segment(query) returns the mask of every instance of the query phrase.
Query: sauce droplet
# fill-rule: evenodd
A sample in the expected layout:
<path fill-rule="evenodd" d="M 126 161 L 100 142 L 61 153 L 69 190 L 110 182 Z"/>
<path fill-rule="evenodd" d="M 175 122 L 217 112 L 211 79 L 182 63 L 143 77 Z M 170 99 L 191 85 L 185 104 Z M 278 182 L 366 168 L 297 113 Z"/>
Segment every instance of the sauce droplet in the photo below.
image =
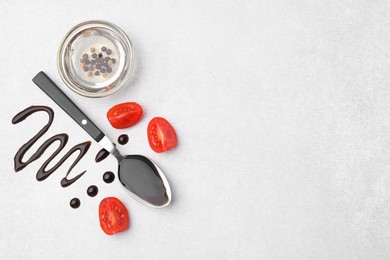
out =
<path fill-rule="evenodd" d="M 115 180 L 115 176 L 113 172 L 109 171 L 108 171 L 104 173 L 103 177 L 103 181 L 106 183 L 111 183 Z"/>
<path fill-rule="evenodd" d="M 70 206 L 75 209 L 79 207 L 80 205 L 80 200 L 77 198 L 73 198 L 70 202 Z"/>
<path fill-rule="evenodd" d="M 128 135 L 124 134 L 123 134 L 119 136 L 118 139 L 118 143 L 122 145 L 124 145 L 128 143 L 129 139 Z"/>
<path fill-rule="evenodd" d="M 95 197 L 98 193 L 98 189 L 97 186 L 93 185 L 89 186 L 87 190 L 87 194 L 91 197 Z"/>
<path fill-rule="evenodd" d="M 108 151 L 103 148 L 104 149 L 101 149 L 98 153 L 95 158 L 95 160 L 97 163 L 102 161 L 103 160 L 108 157 L 109 153 Z"/>

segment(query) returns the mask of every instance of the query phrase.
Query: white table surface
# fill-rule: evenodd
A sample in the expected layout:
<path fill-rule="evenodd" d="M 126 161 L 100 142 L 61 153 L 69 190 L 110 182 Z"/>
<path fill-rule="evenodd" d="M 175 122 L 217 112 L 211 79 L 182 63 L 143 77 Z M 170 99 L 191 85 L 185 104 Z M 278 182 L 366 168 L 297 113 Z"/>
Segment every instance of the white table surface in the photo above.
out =
<path fill-rule="evenodd" d="M 390 1 L 337 0 L 331 1 L 121 1 L 5 1 L 0 2 L 0 78 L 2 111 L 0 115 L 0 259 L 390 259 Z M 157 162 L 167 175 L 173 191 L 173 202 L 169 207 L 159 210 L 148 208 L 131 199 L 118 182 L 108 185 L 100 179 L 104 171 L 117 169 L 114 157 L 96 165 L 93 158 L 100 147 L 95 142 L 73 172 L 88 171 L 79 181 L 67 188 L 62 188 L 59 183 L 73 159 L 68 161 L 43 183 L 35 180 L 35 173 L 42 163 L 55 148 L 51 147 L 43 157 L 16 174 L 13 169 L 13 157 L 18 148 L 35 134 L 46 121 L 46 116 L 38 114 L 17 125 L 11 125 L 11 119 L 16 113 L 31 105 L 47 105 L 55 110 L 55 120 L 49 131 L 27 155 L 31 154 L 45 140 L 53 134 L 65 132 L 71 137 L 62 155 L 72 146 L 91 138 L 31 82 L 31 78 L 43 69 L 114 141 L 123 132 L 130 136 L 129 144 L 120 148 L 122 152 L 144 154 Z M 134 79 L 119 93 L 104 99 L 88 99 L 71 92 L 61 81 L 56 68 L 56 53 L 60 42 L 67 31 L 77 23 L 93 19 L 109 20 L 119 26 L 132 38 L 137 58 L 137 67 Z M 108 236 L 100 230 L 97 213 L 99 202 L 106 196 L 116 196 L 124 202 L 130 212 L 131 228 L 120 235 Z M 156 154 L 147 145 L 146 126 L 153 116 L 165 116 L 176 129 L 179 140 L 178 148 L 164 154 Z M 105 117 L 106 110 L 113 105 L 125 101 L 137 101 L 144 107 L 145 113 L 141 123 L 122 131 L 112 129 Z M 86 187 L 95 183 L 99 188 L 99 195 L 93 199 L 86 195 Z M 72 196 L 81 198 L 81 207 L 75 211 L 67 205 Z"/>

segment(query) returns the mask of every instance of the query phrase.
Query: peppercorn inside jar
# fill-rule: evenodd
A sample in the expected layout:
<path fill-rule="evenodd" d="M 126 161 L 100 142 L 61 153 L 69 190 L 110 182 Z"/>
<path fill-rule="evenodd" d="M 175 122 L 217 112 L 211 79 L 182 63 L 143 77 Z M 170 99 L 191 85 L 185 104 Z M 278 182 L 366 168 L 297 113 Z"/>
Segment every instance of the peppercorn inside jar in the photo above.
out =
<path fill-rule="evenodd" d="M 93 78 L 94 80 L 99 81 L 103 78 L 106 79 L 112 75 L 113 69 L 117 70 L 116 62 L 116 58 L 111 49 L 104 46 L 98 49 L 93 46 L 89 48 L 87 52 L 83 53 L 80 59 L 80 68 L 85 72 L 85 76 L 89 78 Z"/>

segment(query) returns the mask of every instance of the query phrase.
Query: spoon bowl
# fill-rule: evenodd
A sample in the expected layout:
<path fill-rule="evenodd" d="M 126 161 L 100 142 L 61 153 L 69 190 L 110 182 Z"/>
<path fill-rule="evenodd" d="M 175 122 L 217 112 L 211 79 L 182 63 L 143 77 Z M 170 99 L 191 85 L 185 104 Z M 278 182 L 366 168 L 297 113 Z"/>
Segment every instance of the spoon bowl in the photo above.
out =
<path fill-rule="evenodd" d="M 147 158 L 141 155 L 126 155 L 123 160 L 119 162 L 118 171 L 119 180 L 125 188 L 131 192 L 130 194 L 137 200 L 142 200 L 143 204 L 148 202 L 149 206 L 159 208 L 164 207 L 170 203 L 171 192 L 169 187 L 166 186 L 167 181 L 159 168 L 151 161 Z"/>

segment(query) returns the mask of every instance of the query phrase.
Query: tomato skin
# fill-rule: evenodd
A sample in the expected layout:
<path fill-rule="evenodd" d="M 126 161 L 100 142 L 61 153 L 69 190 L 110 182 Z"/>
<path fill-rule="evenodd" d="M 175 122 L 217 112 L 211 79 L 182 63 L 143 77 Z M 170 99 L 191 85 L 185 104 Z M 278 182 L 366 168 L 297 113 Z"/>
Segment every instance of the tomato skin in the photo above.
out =
<path fill-rule="evenodd" d="M 117 129 L 122 129 L 127 128 L 137 123 L 141 118 L 143 113 L 143 109 L 142 108 L 138 103 L 134 102 L 127 102 L 119 104 L 118 104 L 110 108 L 107 113 L 107 118 L 112 126 Z"/>
<path fill-rule="evenodd" d="M 118 199 L 114 197 L 108 197 L 103 199 L 100 203 L 99 208 L 99 217 L 100 225 L 103 231 L 108 235 L 112 235 L 123 231 L 127 229 L 129 225 L 129 218 L 127 210 L 123 203 Z"/>
<path fill-rule="evenodd" d="M 155 117 L 150 121 L 148 125 L 147 132 L 149 144 L 153 151 L 160 153 L 167 151 L 173 148 L 177 145 L 177 138 L 176 133 L 174 129 L 170 123 L 164 118 L 160 117 Z"/>

